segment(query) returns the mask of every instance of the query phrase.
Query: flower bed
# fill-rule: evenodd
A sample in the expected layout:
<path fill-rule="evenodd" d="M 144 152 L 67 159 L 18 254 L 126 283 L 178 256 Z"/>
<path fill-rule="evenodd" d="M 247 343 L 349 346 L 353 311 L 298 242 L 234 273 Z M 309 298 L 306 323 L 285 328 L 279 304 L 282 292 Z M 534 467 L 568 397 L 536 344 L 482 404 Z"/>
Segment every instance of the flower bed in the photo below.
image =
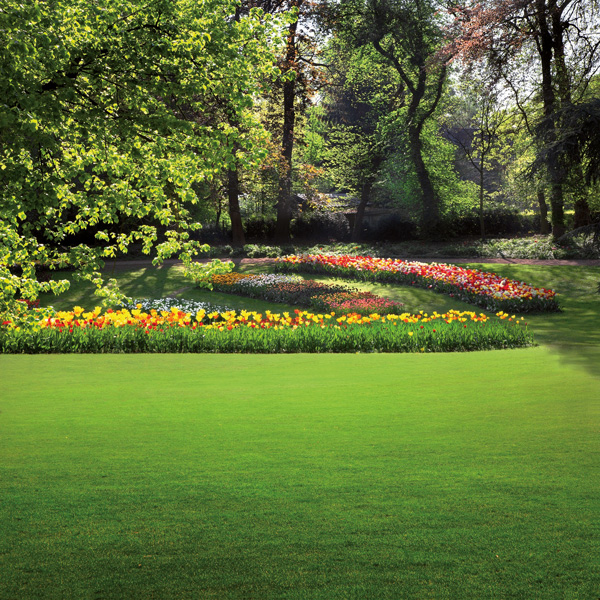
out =
<path fill-rule="evenodd" d="M 215 275 L 210 279 L 214 290 L 236 294 L 278 303 L 286 303 L 291 305 L 309 307 L 317 311 L 354 312 L 364 315 L 374 313 L 385 314 L 402 311 L 403 304 L 379 297 L 370 292 L 362 292 L 339 285 L 332 285 L 310 280 L 305 280 L 296 275 L 284 275 L 278 274 L 261 275 L 233 273 Z"/>
<path fill-rule="evenodd" d="M 536 288 L 522 282 L 503 278 L 495 274 L 448 264 L 410 262 L 394 259 L 377 258 L 366 256 L 354 256 L 320 255 L 291 255 L 278 259 L 278 269 L 284 272 L 308 272 L 329 274 L 334 276 L 373 281 L 390 282 L 417 286 L 443 293 L 467 302 L 481 306 L 490 311 L 530 312 L 541 311 L 560 311 L 554 290 Z"/>
<path fill-rule="evenodd" d="M 325 311 L 333 311 L 336 313 L 357 313 L 363 315 L 368 315 L 372 313 L 384 314 L 397 313 L 402 310 L 403 304 L 377 296 L 371 292 L 345 291 L 315 296 L 311 298 L 311 307 L 316 310 Z"/>
<path fill-rule="evenodd" d="M 332 285 L 310 280 L 306 281 L 297 275 L 285 275 L 277 274 L 263 275 L 233 273 L 214 275 L 211 279 L 213 290 L 255 298 L 261 299 L 266 301 L 307 307 L 311 305 L 311 299 L 315 296 L 329 294 L 348 289 L 338 285 Z"/>
<path fill-rule="evenodd" d="M 76 306 L 72 311 L 60 311 L 35 320 L 4 321 L 0 327 L 0 353 L 74 353 L 177 352 L 266 353 L 297 352 L 423 352 L 462 351 L 522 347 L 533 343 L 525 324 L 502 312 L 493 318 L 471 312 L 450 311 L 444 314 L 372 314 L 368 316 L 353 314 L 337 316 L 333 313 L 324 314 L 295 310 L 293 314 L 243 311 L 207 312 L 200 309 L 195 315 L 172 307 L 169 311 L 152 309 L 147 312 L 140 308 L 102 311 L 98 306 L 92 312 Z"/>

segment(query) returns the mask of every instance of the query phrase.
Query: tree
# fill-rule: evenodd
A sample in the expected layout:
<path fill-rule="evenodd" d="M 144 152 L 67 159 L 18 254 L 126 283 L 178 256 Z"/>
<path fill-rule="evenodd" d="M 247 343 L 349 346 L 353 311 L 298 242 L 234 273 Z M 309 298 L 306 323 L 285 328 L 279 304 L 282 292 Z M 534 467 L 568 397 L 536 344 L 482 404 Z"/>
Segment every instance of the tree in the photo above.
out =
<path fill-rule="evenodd" d="M 159 226 L 166 230 L 164 241 L 156 246 L 158 260 L 177 252 L 188 261 L 199 247 L 189 240 L 190 217 L 187 206 L 198 201 L 193 186 L 211 179 L 233 162 L 235 147 L 243 148 L 248 163 L 261 153 L 255 139 L 243 132 L 252 130 L 251 108 L 259 78 L 273 72 L 273 46 L 279 38 L 279 22 L 255 10 L 242 19 L 234 20 L 235 4 L 226 0 L 158 0 L 149 4 L 138 0 L 102 0 L 92 3 L 76 0 L 30 4 L 7 0 L 0 9 L 0 98 L 0 272 L 2 302 L 7 303 L 19 295 L 34 298 L 42 291 L 65 289 L 67 282 L 37 282 L 34 263 L 73 266 L 100 288 L 103 283 L 98 269 L 103 259 L 125 250 L 132 241 L 141 240 L 146 253 L 156 244 Z M 92 228 L 98 244 L 68 247 L 68 236 Z M 224 97 L 237 125 L 214 120 Z M 124 231 L 118 228 L 125 218 L 136 225 Z"/>
<path fill-rule="evenodd" d="M 555 144 L 559 127 L 558 116 L 560 109 L 575 102 L 574 94 L 584 94 L 590 77 L 597 68 L 600 45 L 592 34 L 598 25 L 595 0 L 491 0 L 477 4 L 460 4 L 453 6 L 455 40 L 447 49 L 470 60 L 485 55 L 505 74 L 509 65 L 523 48 L 532 47 L 537 57 L 539 93 L 542 101 L 544 126 L 537 129 L 539 138 L 545 147 Z M 565 232 L 564 207 L 564 191 L 569 174 L 559 156 L 548 153 L 545 164 L 549 185 L 554 237 L 559 237 Z M 589 217 L 589 208 L 584 197 L 579 195 L 575 198 L 576 224 Z"/>
<path fill-rule="evenodd" d="M 556 115 L 560 124 L 555 142 L 551 145 L 545 146 L 538 155 L 534 166 L 538 167 L 547 163 L 551 156 L 556 160 L 562 159 L 568 163 L 574 163 L 580 170 L 585 185 L 590 186 L 600 182 L 600 98 L 593 98 L 575 105 L 568 105 Z"/>
<path fill-rule="evenodd" d="M 485 239 L 484 208 L 488 173 L 498 157 L 502 147 L 501 136 L 505 127 L 511 119 L 511 114 L 501 108 L 498 89 L 486 83 L 484 75 L 476 76 L 472 69 L 469 73 L 469 84 L 463 92 L 464 100 L 463 120 L 446 125 L 446 132 L 449 139 L 458 146 L 478 175 L 479 217 L 481 238 Z"/>
<path fill-rule="evenodd" d="M 440 219 L 440 201 L 423 157 L 423 144 L 422 135 L 425 124 L 432 118 L 440 102 L 446 78 L 449 56 L 442 56 L 439 61 L 434 59 L 442 41 L 442 33 L 436 12 L 437 6 L 430 0 L 342 0 L 337 11 L 335 28 L 352 37 L 357 47 L 369 44 L 395 69 L 403 85 L 407 108 L 405 118 L 410 157 L 420 188 L 422 204 L 421 224 L 424 233 L 433 235 Z"/>
<path fill-rule="evenodd" d="M 371 46 L 352 47 L 342 35 L 332 40 L 325 55 L 328 60 L 330 75 L 330 84 L 323 102 L 324 117 L 330 125 L 326 134 L 326 154 L 325 165 L 329 177 L 338 189 L 358 194 L 360 200 L 352 230 L 352 241 L 358 241 L 361 235 L 364 215 L 378 177 L 380 168 L 391 151 L 391 137 L 388 125 L 389 117 L 402 101 L 402 86 L 396 73 Z"/>

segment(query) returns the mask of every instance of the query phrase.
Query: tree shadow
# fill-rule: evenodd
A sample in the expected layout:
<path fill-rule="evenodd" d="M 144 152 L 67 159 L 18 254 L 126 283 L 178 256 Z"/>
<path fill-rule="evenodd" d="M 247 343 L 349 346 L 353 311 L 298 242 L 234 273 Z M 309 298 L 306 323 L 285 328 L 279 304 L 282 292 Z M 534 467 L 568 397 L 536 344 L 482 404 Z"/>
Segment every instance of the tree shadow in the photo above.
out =
<path fill-rule="evenodd" d="M 185 279 L 181 265 L 165 265 L 159 266 L 149 266 L 136 269 L 125 269 L 115 268 L 111 265 L 107 266 L 102 272 L 105 281 L 114 276 L 118 281 L 121 291 L 131 298 L 162 298 L 190 285 L 190 281 Z M 52 279 L 67 279 L 71 281 L 71 286 L 66 292 L 57 296 L 50 294 L 43 294 L 40 299 L 42 306 L 52 306 L 60 310 L 67 310 L 78 304 L 90 309 L 91 304 L 99 304 L 101 300 L 95 293 L 95 287 L 88 281 L 74 281 L 73 272 L 54 272 Z"/>
<path fill-rule="evenodd" d="M 558 293 L 562 312 L 558 313 L 540 313 L 523 315 L 539 344 L 543 344 L 560 355 L 561 360 L 566 363 L 580 366 L 596 377 L 600 377 L 600 295 L 597 290 L 600 279 L 600 267 L 549 266 L 527 265 L 471 264 L 470 267 L 489 271 L 536 286 L 553 289 Z"/>

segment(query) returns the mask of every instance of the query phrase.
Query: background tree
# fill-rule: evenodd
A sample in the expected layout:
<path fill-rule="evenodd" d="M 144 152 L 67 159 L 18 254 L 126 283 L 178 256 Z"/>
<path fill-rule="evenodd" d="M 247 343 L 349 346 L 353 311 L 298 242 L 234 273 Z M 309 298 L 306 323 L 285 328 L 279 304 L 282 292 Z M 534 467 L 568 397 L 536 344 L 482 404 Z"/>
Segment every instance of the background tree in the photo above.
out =
<path fill-rule="evenodd" d="M 405 120 L 410 157 L 420 189 L 422 205 L 421 222 L 424 233 L 433 234 L 440 219 L 440 200 L 423 157 L 423 141 L 422 136 L 425 124 L 432 118 L 440 102 L 446 78 L 448 57 L 443 57 L 437 61 L 433 60 L 443 39 L 435 3 L 429 0 L 342 0 L 335 12 L 335 29 L 343 32 L 354 40 L 356 47 L 369 44 L 394 68 L 402 82 L 407 106 Z"/>
<path fill-rule="evenodd" d="M 362 231 L 365 210 L 372 199 L 373 189 L 380 174 L 380 168 L 391 152 L 391 135 L 388 125 L 390 117 L 404 100 L 403 87 L 397 74 L 372 46 L 362 46 L 355 48 L 342 35 L 332 39 L 325 55 L 328 60 L 330 79 L 326 94 L 322 102 L 324 118 L 329 125 L 326 132 L 325 168 L 328 176 L 338 189 L 358 195 L 359 202 L 352 230 L 352 241 L 358 241 Z"/>
<path fill-rule="evenodd" d="M 491 169 L 499 167 L 499 155 L 506 147 L 502 139 L 506 126 L 511 122 L 511 115 L 507 110 L 503 110 L 498 88 L 492 83 L 486 81 L 482 73 L 476 73 L 474 69 L 470 69 L 467 76 L 468 81 L 460 91 L 462 110 L 454 112 L 453 116 L 460 115 L 458 119 L 454 118 L 445 127 L 447 137 L 460 148 L 462 153 L 477 173 L 480 233 L 482 240 L 485 237 L 484 207 L 487 193 L 486 186 Z"/>
<path fill-rule="evenodd" d="M 597 71 L 599 45 L 594 33 L 598 24 L 596 1 L 590 0 L 491 0 L 483 3 L 462 3 L 453 6 L 455 42 L 448 47 L 449 51 L 470 59 L 486 55 L 499 71 L 509 72 L 520 52 L 529 48 L 534 51 L 529 55 L 536 58 L 533 64 L 539 74 L 536 80 L 543 109 L 543 126 L 536 129 L 542 145 L 551 146 L 556 142 L 559 125 L 558 116 L 561 108 L 576 102 L 576 97 L 584 93 L 592 74 Z M 569 176 L 568 167 L 557 155 L 545 154 L 554 235 L 559 237 L 565 232 L 564 206 L 567 181 L 577 179 Z M 576 194 L 574 203 L 576 225 L 589 219 L 589 209 L 585 195 Z M 531 63 L 528 67 L 531 76 L 532 70 Z"/>

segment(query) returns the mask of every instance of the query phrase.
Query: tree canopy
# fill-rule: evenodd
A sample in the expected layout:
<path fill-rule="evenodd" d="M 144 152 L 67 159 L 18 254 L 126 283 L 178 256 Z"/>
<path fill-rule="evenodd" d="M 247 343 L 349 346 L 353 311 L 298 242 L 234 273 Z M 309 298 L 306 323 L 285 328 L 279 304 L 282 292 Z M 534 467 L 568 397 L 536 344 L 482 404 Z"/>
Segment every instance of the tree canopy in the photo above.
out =
<path fill-rule="evenodd" d="M 193 185 L 213 177 L 233 161 L 233 147 L 243 150 L 237 156 L 250 163 L 261 155 L 261 137 L 249 109 L 262 81 L 274 73 L 274 53 L 281 43 L 281 24 L 285 21 L 252 8 L 244 18 L 234 19 L 235 3 L 229 0 L 96 0 L 58 0 L 47 3 L 23 3 L 7 0 L 0 9 L 0 231 L 2 238 L 0 261 L 3 301 L 8 301 L 17 294 L 34 298 L 39 291 L 64 288 L 65 282 L 39 283 L 34 276 L 35 261 L 76 267 L 100 286 L 98 262 L 123 250 L 134 240 L 142 241 L 147 252 L 155 244 L 158 226 L 167 230 L 165 241 L 158 246 L 158 260 L 178 251 L 189 257 L 199 246 L 189 241 L 190 214 L 187 208 L 197 200 Z M 68 238 L 90 227 L 101 245 L 68 245 Z M 120 233 L 118 225 L 125 219 L 134 219 L 135 226 Z M 215 118 L 226 110 L 234 120 Z"/>

